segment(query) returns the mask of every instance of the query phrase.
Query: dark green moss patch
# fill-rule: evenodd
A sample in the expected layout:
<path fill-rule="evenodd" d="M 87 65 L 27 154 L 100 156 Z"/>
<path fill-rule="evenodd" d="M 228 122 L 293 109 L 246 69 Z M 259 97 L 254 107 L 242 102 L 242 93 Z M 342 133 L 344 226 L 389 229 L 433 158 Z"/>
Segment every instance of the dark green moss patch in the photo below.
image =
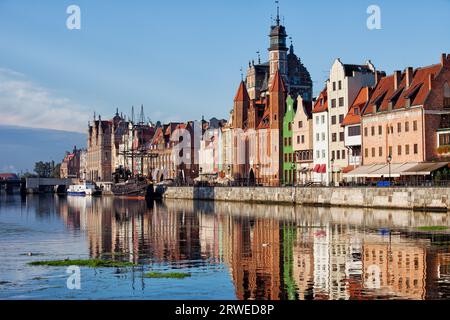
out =
<path fill-rule="evenodd" d="M 44 261 L 40 261 L 30 262 L 29 265 L 34 266 L 49 266 L 53 267 L 74 266 L 84 267 L 97 268 L 107 268 L 124 267 L 128 267 L 137 266 L 137 265 L 129 262 L 125 262 L 105 260 L 93 259 L 95 260 L 64 260 Z"/>
<path fill-rule="evenodd" d="M 191 274 L 189 273 L 179 273 L 173 272 L 169 273 L 151 272 L 150 273 L 146 273 L 144 276 L 144 278 L 163 279 L 163 278 L 172 279 L 182 279 L 186 278 L 191 277 Z"/>
<path fill-rule="evenodd" d="M 444 226 L 425 226 L 421 227 L 416 228 L 420 231 L 443 231 L 448 229 L 448 227 Z"/>

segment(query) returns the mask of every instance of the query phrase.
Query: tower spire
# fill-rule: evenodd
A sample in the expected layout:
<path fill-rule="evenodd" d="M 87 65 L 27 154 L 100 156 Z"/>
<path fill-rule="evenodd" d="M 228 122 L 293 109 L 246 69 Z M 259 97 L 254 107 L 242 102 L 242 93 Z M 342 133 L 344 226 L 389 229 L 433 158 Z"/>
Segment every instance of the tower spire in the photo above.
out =
<path fill-rule="evenodd" d="M 276 23 L 278 27 L 280 25 L 280 21 L 279 6 L 279 2 L 278 0 L 274 2 L 277 4 L 277 14 Z"/>

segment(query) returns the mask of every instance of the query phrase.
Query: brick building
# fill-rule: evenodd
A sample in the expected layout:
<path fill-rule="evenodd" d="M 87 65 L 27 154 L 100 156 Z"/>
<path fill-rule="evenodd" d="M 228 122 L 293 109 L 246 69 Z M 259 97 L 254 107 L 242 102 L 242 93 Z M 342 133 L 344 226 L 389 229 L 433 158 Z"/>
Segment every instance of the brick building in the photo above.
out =
<path fill-rule="evenodd" d="M 442 54 L 440 63 L 415 69 L 411 67 L 407 68 L 402 72 L 397 70 L 391 75 L 380 79 L 372 93 L 369 101 L 362 112 L 362 148 L 363 166 L 351 172 L 346 176 L 351 177 L 383 178 L 389 175 L 393 178 L 405 178 L 415 176 L 429 176 L 435 170 L 446 165 L 447 154 L 442 152 L 440 146 L 448 144 L 445 137 L 450 137 L 450 78 L 450 55 Z"/>

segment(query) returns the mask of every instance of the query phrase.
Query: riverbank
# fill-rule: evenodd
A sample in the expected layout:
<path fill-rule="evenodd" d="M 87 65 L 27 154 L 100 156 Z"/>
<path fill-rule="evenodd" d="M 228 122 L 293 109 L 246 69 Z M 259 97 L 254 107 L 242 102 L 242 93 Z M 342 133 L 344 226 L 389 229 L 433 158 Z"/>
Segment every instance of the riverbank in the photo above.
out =
<path fill-rule="evenodd" d="M 333 207 L 377 208 L 386 209 L 403 209 L 419 211 L 446 212 L 450 211 L 450 188 L 405 187 L 401 188 L 350 188 L 346 187 L 330 188 L 302 188 L 282 187 L 276 188 L 266 187 L 168 187 L 163 194 L 164 199 L 178 199 L 259 203 L 312 206 Z"/>

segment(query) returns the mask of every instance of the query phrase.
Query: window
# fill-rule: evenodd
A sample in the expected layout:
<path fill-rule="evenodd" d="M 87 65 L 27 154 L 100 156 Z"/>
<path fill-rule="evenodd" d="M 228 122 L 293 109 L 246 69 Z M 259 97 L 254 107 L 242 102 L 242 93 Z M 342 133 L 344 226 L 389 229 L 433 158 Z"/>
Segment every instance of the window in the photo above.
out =
<path fill-rule="evenodd" d="M 418 154 L 418 144 L 414 144 L 414 154 Z"/>
<path fill-rule="evenodd" d="M 303 127 L 303 123 L 304 122 L 300 121 L 298 123 L 298 128 L 302 128 Z"/>
<path fill-rule="evenodd" d="M 339 150 L 336 152 L 337 160 L 340 160 L 341 156 L 340 158 L 340 151 Z"/>
<path fill-rule="evenodd" d="M 322 115 L 322 124 L 325 124 L 325 115 Z"/>
<path fill-rule="evenodd" d="M 340 115 L 339 118 L 339 123 L 341 124 L 344 120 L 344 115 Z"/>
<path fill-rule="evenodd" d="M 336 82 L 333 82 L 333 91 L 336 91 Z"/>
<path fill-rule="evenodd" d="M 288 130 L 291 131 L 292 131 L 292 124 L 290 121 L 288 124 Z"/>
<path fill-rule="evenodd" d="M 388 157 L 390 155 L 392 158 L 393 152 L 392 146 L 389 146 L 389 153 Z"/>
<path fill-rule="evenodd" d="M 316 158 L 319 159 L 320 157 L 320 152 L 318 149 L 316 152 Z"/>
<path fill-rule="evenodd" d="M 286 148 L 287 144 L 287 138 L 284 138 L 283 140 L 283 144 Z"/>
<path fill-rule="evenodd" d="M 359 115 L 360 114 L 359 109 L 360 108 L 356 107 L 354 109 L 354 115 Z"/>
<path fill-rule="evenodd" d="M 382 126 L 378 126 L 378 134 L 381 135 L 382 135 Z"/>
<path fill-rule="evenodd" d="M 444 97 L 444 108 L 450 108 L 450 97 Z"/>
<path fill-rule="evenodd" d="M 336 116 L 332 116 L 331 121 L 333 126 L 334 125 L 336 124 Z"/>
<path fill-rule="evenodd" d="M 325 158 L 325 150 L 322 150 L 322 158 Z"/>
<path fill-rule="evenodd" d="M 320 116 L 316 116 L 316 124 L 319 125 L 320 118 L 318 117 Z"/>
<path fill-rule="evenodd" d="M 373 146 L 372 151 L 372 157 L 375 157 L 375 149 Z"/>
<path fill-rule="evenodd" d="M 332 135 L 332 142 L 336 142 L 337 140 L 337 135 L 338 134 L 334 133 Z"/>
<path fill-rule="evenodd" d="M 325 141 L 325 133 L 322 133 L 322 141 Z"/>
<path fill-rule="evenodd" d="M 289 162 L 292 162 L 292 153 L 289 153 Z"/>
<path fill-rule="evenodd" d="M 300 136 L 297 136 L 297 144 L 300 144 Z"/>
<path fill-rule="evenodd" d="M 287 158 L 287 154 L 284 154 L 284 162 L 288 162 Z"/>
<path fill-rule="evenodd" d="M 344 132 L 340 132 L 339 137 L 340 135 L 340 141 L 344 141 L 345 140 L 345 136 Z"/>
<path fill-rule="evenodd" d="M 318 132 L 316 135 L 316 141 L 320 141 L 320 135 Z"/>
<path fill-rule="evenodd" d="M 346 158 L 346 150 L 343 150 L 342 153 L 342 159 L 345 160 Z"/>
<path fill-rule="evenodd" d="M 383 148 L 381 147 L 379 147 L 379 157 L 382 157 L 383 155 Z"/>
<path fill-rule="evenodd" d="M 361 127 L 359 126 L 353 126 L 348 128 L 348 135 L 352 137 L 355 136 L 357 136 L 361 134 Z"/>
<path fill-rule="evenodd" d="M 409 122 L 405 122 L 405 132 L 409 132 Z"/>
<path fill-rule="evenodd" d="M 340 98 L 339 99 L 339 106 L 342 107 L 344 106 L 344 98 L 342 97 Z"/>
<path fill-rule="evenodd" d="M 368 158 L 369 157 L 368 153 L 368 149 L 366 147 L 365 150 L 365 157 Z"/>
<path fill-rule="evenodd" d="M 366 126 L 364 129 L 364 136 L 366 136 L 367 138 L 368 134 L 368 129 Z"/>
<path fill-rule="evenodd" d="M 417 121 L 414 121 L 413 124 L 413 131 L 417 131 L 418 130 Z"/>
<path fill-rule="evenodd" d="M 408 155 L 409 155 L 410 151 L 410 146 L 409 145 L 405 145 L 405 154 Z"/>
<path fill-rule="evenodd" d="M 400 156 L 402 153 L 402 147 L 400 144 L 398 147 L 398 155 Z"/>
<path fill-rule="evenodd" d="M 301 137 L 301 143 L 304 144 L 305 142 L 305 137 L 303 134 Z"/>
<path fill-rule="evenodd" d="M 335 159 L 335 152 L 333 149 L 332 154 L 332 159 Z"/>
<path fill-rule="evenodd" d="M 339 81 L 338 84 L 338 89 L 341 90 L 342 88 L 342 81 Z"/>
<path fill-rule="evenodd" d="M 402 128 L 401 123 L 398 123 L 397 126 L 397 132 L 400 133 L 401 133 Z"/>
<path fill-rule="evenodd" d="M 440 134 L 439 137 L 439 146 L 445 146 L 450 145 L 450 133 L 446 133 L 444 134 Z"/>
<path fill-rule="evenodd" d="M 375 134 L 375 128 L 373 125 L 371 128 L 371 136 L 374 136 Z"/>
<path fill-rule="evenodd" d="M 332 108 L 336 108 L 336 99 L 332 99 L 331 104 Z"/>
<path fill-rule="evenodd" d="M 289 137 L 288 142 L 288 146 L 292 146 L 292 139 L 293 138 Z"/>

